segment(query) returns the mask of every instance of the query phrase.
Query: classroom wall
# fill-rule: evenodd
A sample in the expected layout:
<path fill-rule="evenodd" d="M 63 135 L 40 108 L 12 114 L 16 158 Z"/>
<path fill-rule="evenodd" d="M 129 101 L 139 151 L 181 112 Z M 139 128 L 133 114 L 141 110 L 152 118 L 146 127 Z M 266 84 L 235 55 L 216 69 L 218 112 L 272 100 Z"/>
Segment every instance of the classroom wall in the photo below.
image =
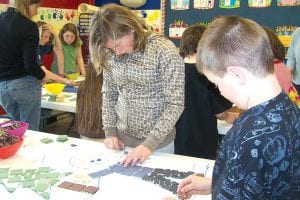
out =
<path fill-rule="evenodd" d="M 180 21 L 189 25 L 201 22 L 210 22 L 213 17 L 221 15 L 237 15 L 248 18 L 252 19 L 262 25 L 270 27 L 275 31 L 277 26 L 300 26 L 299 13 L 300 15 L 300 6 L 286 7 L 280 7 L 276 5 L 278 1 L 273 0 L 270 7 L 262 8 L 252 8 L 248 6 L 248 0 L 241 0 L 239 8 L 228 9 L 220 8 L 219 5 L 219 0 L 214 0 L 214 9 L 208 9 L 204 10 L 194 9 L 193 6 L 194 0 L 190 0 L 188 10 L 171 10 L 171 0 L 166 0 L 165 33 L 169 37 L 169 25 L 175 22 L 175 20 Z M 177 44 L 179 43 L 179 40 L 172 40 Z"/>
<path fill-rule="evenodd" d="M 92 4 L 92 6 L 95 2 L 95 0 L 42 0 L 41 8 L 42 7 L 58 8 L 71 9 L 75 9 L 77 10 L 79 4 L 81 3 L 85 3 Z M 8 4 L 9 2 L 9 0 L 0 0 L 0 4 Z"/>
<path fill-rule="evenodd" d="M 141 7 L 137 8 L 140 10 L 149 10 L 160 9 L 160 0 L 147 0 L 145 5 Z M 97 6 L 101 6 L 108 3 L 113 3 L 120 4 L 120 0 L 95 0 L 95 5 Z"/>

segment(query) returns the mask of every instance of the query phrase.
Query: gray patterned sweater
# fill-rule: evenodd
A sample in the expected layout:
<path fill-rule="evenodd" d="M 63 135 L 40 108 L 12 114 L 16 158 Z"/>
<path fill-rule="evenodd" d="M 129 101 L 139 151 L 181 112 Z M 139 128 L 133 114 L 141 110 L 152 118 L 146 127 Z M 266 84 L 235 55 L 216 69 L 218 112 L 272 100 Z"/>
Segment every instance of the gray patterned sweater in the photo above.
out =
<path fill-rule="evenodd" d="M 164 147 L 175 139 L 175 124 L 180 116 L 184 108 L 184 66 L 183 59 L 180 57 L 176 48 L 172 42 L 160 35 L 152 34 L 149 38 L 144 52 L 138 51 L 118 57 L 113 54 L 110 62 L 111 68 L 103 71 L 104 80 L 102 92 L 103 92 L 103 124 L 106 137 L 118 136 L 124 142 L 126 146 L 134 147 L 141 144 L 153 151 L 158 148 Z"/>

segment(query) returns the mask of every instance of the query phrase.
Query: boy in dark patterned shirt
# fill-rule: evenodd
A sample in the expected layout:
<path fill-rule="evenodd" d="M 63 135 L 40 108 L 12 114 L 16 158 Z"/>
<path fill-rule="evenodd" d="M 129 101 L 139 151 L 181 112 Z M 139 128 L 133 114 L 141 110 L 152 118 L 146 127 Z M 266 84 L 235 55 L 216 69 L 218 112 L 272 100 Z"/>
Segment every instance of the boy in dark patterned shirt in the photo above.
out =
<path fill-rule="evenodd" d="M 265 199 L 289 199 L 294 200 L 300 198 L 300 112 L 296 105 L 291 102 L 286 94 L 282 91 L 274 73 L 273 60 L 273 55 L 267 35 L 259 25 L 253 21 L 236 16 L 228 16 L 218 18 L 210 24 L 198 45 L 197 62 L 198 71 L 202 72 L 214 83 L 218 86 L 222 94 L 241 108 L 246 110 L 234 124 L 222 141 L 219 154 L 215 164 L 212 179 L 193 175 L 188 177 L 182 181 L 178 188 L 178 194 L 184 198 L 189 197 L 194 194 L 212 193 L 212 199 Z"/>

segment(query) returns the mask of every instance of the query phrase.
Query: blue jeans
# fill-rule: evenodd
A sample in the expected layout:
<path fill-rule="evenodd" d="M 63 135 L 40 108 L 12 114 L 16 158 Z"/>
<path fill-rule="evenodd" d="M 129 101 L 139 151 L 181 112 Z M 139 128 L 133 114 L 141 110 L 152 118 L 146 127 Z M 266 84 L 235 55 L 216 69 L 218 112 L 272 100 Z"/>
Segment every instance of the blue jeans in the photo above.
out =
<path fill-rule="evenodd" d="M 24 121 L 29 123 L 29 129 L 34 130 L 38 130 L 39 128 L 41 107 L 41 86 L 38 80 L 32 76 L 27 76 L 17 79 L 2 81 L 0 83 L 0 103 L 3 108 L 7 113 L 13 120 Z"/>

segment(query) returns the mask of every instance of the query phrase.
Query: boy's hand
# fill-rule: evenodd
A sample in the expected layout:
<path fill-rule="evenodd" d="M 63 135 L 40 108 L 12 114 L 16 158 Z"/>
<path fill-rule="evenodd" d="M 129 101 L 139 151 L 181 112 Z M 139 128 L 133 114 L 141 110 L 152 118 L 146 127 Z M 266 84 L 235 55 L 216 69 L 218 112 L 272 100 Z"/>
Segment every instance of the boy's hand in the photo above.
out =
<path fill-rule="evenodd" d="M 197 195 L 202 194 L 202 195 L 211 193 L 211 189 L 212 179 L 196 175 L 191 175 L 182 180 L 182 181 L 179 185 L 177 190 L 177 194 L 182 198 L 184 199 L 191 198 L 192 195 Z"/>
<path fill-rule="evenodd" d="M 141 164 L 152 154 L 151 150 L 142 145 L 139 145 L 127 154 L 126 157 L 122 160 L 121 164 L 124 164 L 124 167 L 126 167 L 131 164 L 131 166 L 133 166 L 137 164 L 137 161 L 140 165 Z"/>

